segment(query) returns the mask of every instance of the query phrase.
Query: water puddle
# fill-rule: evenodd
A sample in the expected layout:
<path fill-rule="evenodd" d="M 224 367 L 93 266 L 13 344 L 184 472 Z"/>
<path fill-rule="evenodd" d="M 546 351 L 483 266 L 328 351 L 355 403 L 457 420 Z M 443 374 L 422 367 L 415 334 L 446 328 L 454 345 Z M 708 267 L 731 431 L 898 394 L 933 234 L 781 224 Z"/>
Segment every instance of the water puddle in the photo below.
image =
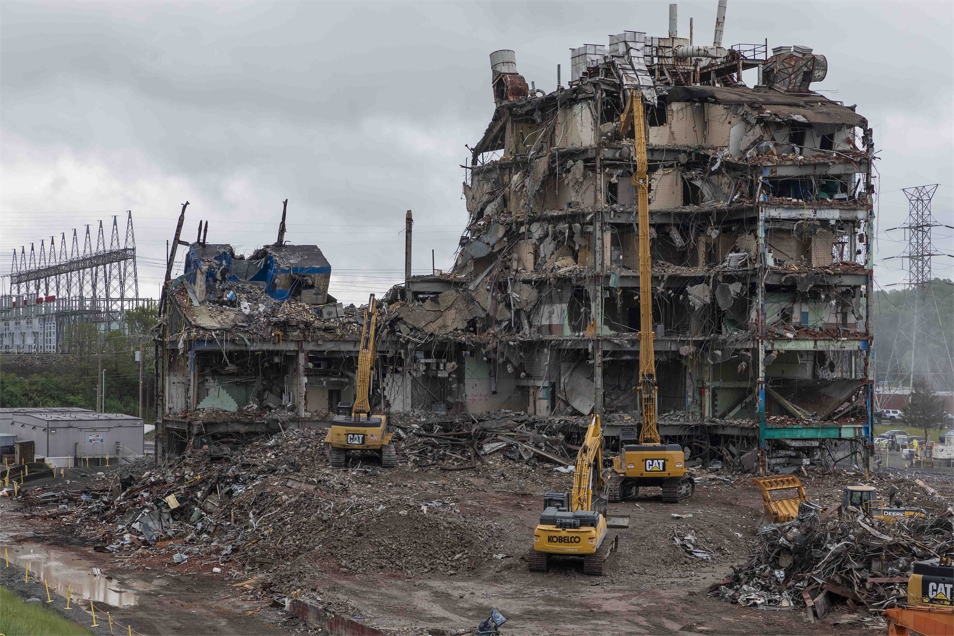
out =
<path fill-rule="evenodd" d="M 126 607 L 138 604 L 138 595 L 114 578 L 107 576 L 92 568 L 83 559 L 37 545 L 0 545 L 0 553 L 5 548 L 8 552 L 10 562 L 24 568 L 29 563 L 30 576 L 46 581 L 52 591 L 65 597 L 69 586 L 72 599 L 91 600 L 95 603 L 104 603 L 117 607 Z"/>

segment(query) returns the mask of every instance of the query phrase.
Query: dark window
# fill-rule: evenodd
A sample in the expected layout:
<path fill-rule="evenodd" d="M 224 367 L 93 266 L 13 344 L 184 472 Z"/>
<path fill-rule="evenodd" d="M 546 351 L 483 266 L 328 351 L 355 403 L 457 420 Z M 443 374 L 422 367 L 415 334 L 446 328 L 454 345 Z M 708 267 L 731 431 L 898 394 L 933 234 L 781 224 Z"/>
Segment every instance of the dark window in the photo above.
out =
<path fill-rule="evenodd" d="M 822 136 L 820 145 L 820 149 L 825 150 L 833 150 L 834 144 L 834 134 L 827 134 Z"/>
<path fill-rule="evenodd" d="M 790 130 L 790 143 L 800 146 L 803 146 L 805 142 L 806 132 L 805 127 L 797 123 L 793 123 Z"/>
<path fill-rule="evenodd" d="M 648 110 L 649 126 L 654 127 L 663 126 L 667 124 L 667 104 L 661 103 L 656 106 L 650 106 Z"/>

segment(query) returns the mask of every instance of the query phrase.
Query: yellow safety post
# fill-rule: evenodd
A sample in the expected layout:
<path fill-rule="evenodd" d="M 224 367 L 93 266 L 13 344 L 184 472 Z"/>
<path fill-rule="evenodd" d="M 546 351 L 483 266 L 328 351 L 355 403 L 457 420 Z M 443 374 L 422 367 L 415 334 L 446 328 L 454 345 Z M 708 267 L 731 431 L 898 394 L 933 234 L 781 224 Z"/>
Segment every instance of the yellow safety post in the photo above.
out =
<path fill-rule="evenodd" d="M 28 560 L 26 564 L 25 575 L 25 583 L 29 583 L 29 566 L 30 564 Z"/>
<path fill-rule="evenodd" d="M 85 459 L 85 462 L 87 469 L 89 465 L 89 458 L 88 455 Z"/>
<path fill-rule="evenodd" d="M 17 482 L 14 482 L 15 497 L 18 497 L 18 486 Z"/>
<path fill-rule="evenodd" d="M 92 601 L 90 601 L 90 608 L 92 619 L 92 626 L 95 627 L 99 625 L 96 621 L 94 605 Z"/>
<path fill-rule="evenodd" d="M 110 633 L 112 636 L 113 632 L 113 623 L 109 612 L 107 612 L 107 617 L 109 625 Z"/>
<path fill-rule="evenodd" d="M 106 466 L 109 466 L 109 456 L 107 452 L 106 457 Z"/>
<path fill-rule="evenodd" d="M 9 568 L 9 562 L 8 549 L 4 547 L 5 559 L 5 568 Z"/>
<path fill-rule="evenodd" d="M 129 625 L 127 626 L 128 632 L 128 636 L 132 636 L 133 632 L 132 633 L 131 625 Z"/>
<path fill-rule="evenodd" d="M 47 603 L 52 603 L 52 601 L 49 590 L 47 581 L 44 578 L 44 584 L 46 591 L 46 592 L 48 599 Z"/>
<path fill-rule="evenodd" d="M 71 609 L 70 605 L 71 599 L 71 589 L 68 585 L 66 597 L 67 601 L 65 609 L 67 610 Z"/>
<path fill-rule="evenodd" d="M 29 473 L 28 468 L 28 464 L 24 464 L 24 472 L 27 477 Z"/>

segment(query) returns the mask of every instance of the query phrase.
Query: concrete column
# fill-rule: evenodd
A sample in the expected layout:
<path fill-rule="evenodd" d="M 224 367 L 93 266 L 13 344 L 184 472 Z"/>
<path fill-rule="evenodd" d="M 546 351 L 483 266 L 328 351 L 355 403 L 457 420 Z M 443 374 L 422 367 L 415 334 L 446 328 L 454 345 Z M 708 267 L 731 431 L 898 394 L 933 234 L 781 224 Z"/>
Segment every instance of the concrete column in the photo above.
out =
<path fill-rule="evenodd" d="M 596 176 L 596 203 L 593 222 L 594 260 L 593 284 L 591 288 L 593 304 L 593 316 L 595 324 L 595 333 L 593 342 L 594 376 L 594 413 L 602 416 L 604 403 L 603 368 L 603 351 L 602 334 L 604 318 L 603 311 L 604 230 L 603 213 L 605 180 L 603 174 L 601 159 L 602 136 L 599 127 L 602 122 L 600 118 L 594 118 L 594 137 L 597 141 L 595 166 Z M 600 88 L 597 100 L 597 112 L 601 113 L 603 96 Z"/>
<path fill-rule="evenodd" d="M 296 412 L 299 417 L 304 417 L 306 410 L 306 386 L 307 378 L 305 373 L 307 366 L 307 352 L 304 348 L 304 343 L 300 341 L 297 361 L 296 378 L 296 394 L 295 398 L 296 404 Z"/>

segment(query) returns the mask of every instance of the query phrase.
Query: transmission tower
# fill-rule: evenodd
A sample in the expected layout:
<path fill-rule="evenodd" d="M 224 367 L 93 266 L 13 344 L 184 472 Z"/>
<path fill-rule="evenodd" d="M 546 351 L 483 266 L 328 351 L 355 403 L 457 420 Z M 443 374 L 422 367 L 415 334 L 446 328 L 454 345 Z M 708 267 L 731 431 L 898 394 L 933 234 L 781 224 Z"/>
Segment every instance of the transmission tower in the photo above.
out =
<path fill-rule="evenodd" d="M 143 306 L 154 305 L 155 301 L 139 297 L 136 261 L 136 245 L 131 211 L 126 211 L 126 233 L 121 233 L 117 215 L 113 216 L 108 241 L 102 220 L 93 233 L 87 224 L 83 235 L 73 229 L 71 247 L 68 251 L 66 233 L 62 231 L 58 250 L 52 235 L 47 248 L 46 239 L 40 240 L 39 249 L 32 242 L 28 254 L 24 247 L 13 251 L 8 291 L 0 295 L 0 352 L 64 352 L 71 346 L 64 338 L 71 326 L 89 322 L 102 332 L 125 329 L 125 312 Z"/>
<path fill-rule="evenodd" d="M 916 377 L 924 377 L 937 389 L 954 389 L 954 361 L 951 354 L 951 345 L 946 340 L 942 327 L 942 314 L 933 291 L 932 259 L 936 256 L 950 256 L 936 251 L 932 242 L 932 228 L 937 227 L 951 227 L 936 222 L 931 211 L 931 202 L 939 184 L 933 184 L 902 189 L 909 202 L 909 214 L 904 225 L 889 230 L 904 230 L 909 244 L 902 254 L 894 258 L 908 260 L 907 292 L 895 341 L 894 349 L 885 378 L 889 381 L 901 381 L 910 389 Z"/>

